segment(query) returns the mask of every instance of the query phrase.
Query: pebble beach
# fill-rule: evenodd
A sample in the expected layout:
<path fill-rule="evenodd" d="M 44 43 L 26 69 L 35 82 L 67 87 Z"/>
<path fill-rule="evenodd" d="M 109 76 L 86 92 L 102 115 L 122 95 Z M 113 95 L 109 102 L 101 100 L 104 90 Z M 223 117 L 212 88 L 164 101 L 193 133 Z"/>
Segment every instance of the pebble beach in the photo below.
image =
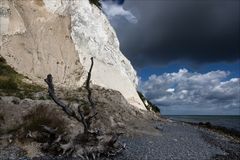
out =
<path fill-rule="evenodd" d="M 198 126 L 194 126 L 183 122 L 178 122 L 170 121 L 168 122 L 156 122 L 154 125 L 157 130 L 158 130 L 159 134 L 143 134 L 125 137 L 121 137 L 121 142 L 126 144 L 126 149 L 122 153 L 117 156 L 113 158 L 108 158 L 106 159 L 125 160 L 240 160 L 240 145 L 239 140 L 210 130 L 205 128 L 202 128 Z M 30 160 L 30 158 L 20 155 L 23 155 L 19 149 L 10 146 L 7 148 L 2 148 L 0 152 L 0 160 L 13 160 L 17 159 L 26 160 Z M 68 160 L 66 159 L 73 160 L 73 158 L 61 157 L 37 157 L 33 160 Z"/>

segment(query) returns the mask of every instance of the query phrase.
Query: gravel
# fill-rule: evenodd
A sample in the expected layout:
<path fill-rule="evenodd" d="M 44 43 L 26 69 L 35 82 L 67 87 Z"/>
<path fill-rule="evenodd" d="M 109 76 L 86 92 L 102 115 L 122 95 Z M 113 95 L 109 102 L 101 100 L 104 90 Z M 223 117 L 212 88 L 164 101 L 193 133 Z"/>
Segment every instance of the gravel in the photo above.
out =
<path fill-rule="evenodd" d="M 207 133 L 203 131 L 202 134 L 203 139 L 209 143 L 210 144 L 217 147 L 222 148 L 220 149 L 226 152 L 226 154 L 222 155 L 216 155 L 211 158 L 213 160 L 239 160 L 240 158 L 240 143 L 235 140 L 235 141 L 231 139 L 217 134 L 213 132 L 209 132 Z"/>
<path fill-rule="evenodd" d="M 159 135 L 151 134 L 147 134 L 135 136 L 127 137 L 122 137 L 120 141 L 127 144 L 126 150 L 113 159 L 118 160 L 236 160 L 240 159 L 240 143 L 236 142 L 234 139 L 230 139 L 225 136 L 219 134 L 206 129 L 201 128 L 187 124 L 178 122 L 173 122 L 161 123 L 159 122 L 155 124 L 155 128 L 159 131 Z M 24 153 L 18 148 L 9 148 L 4 150 L 0 150 L 0 160 L 12 160 L 10 159 L 29 160 L 25 157 L 20 155 Z M 42 157 L 36 159 L 40 160 L 57 159 L 66 160 L 69 158 L 51 158 Z"/>
<path fill-rule="evenodd" d="M 0 160 L 31 160 L 29 159 L 24 155 L 26 154 L 23 150 L 18 147 L 14 146 L 2 147 L 0 145 Z"/>
<path fill-rule="evenodd" d="M 216 155 L 225 155 L 226 153 L 219 147 L 211 144 L 204 140 L 202 134 L 209 131 L 203 131 L 196 127 L 181 123 L 169 123 L 167 124 L 158 124 L 157 128 L 161 128 L 160 135 L 158 136 L 142 136 L 127 138 L 123 138 L 125 139 L 121 140 L 127 144 L 127 148 L 124 153 L 115 158 L 118 160 L 127 160 L 125 159 L 132 160 L 201 160 L 210 159 Z"/>

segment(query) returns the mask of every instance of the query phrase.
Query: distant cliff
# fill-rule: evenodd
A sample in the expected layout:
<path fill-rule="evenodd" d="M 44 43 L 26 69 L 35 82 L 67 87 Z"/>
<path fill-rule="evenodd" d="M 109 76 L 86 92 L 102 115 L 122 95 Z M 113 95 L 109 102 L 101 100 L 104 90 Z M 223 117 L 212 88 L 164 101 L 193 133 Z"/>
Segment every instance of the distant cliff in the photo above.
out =
<path fill-rule="evenodd" d="M 87 76 L 87 72 L 90 66 L 90 58 L 93 57 L 95 62 L 92 73 L 92 83 L 103 87 L 115 90 L 120 91 L 129 103 L 141 109 L 146 110 L 145 106 L 137 94 L 136 87 L 138 81 L 136 73 L 128 59 L 126 59 L 119 49 L 119 42 L 113 29 L 106 17 L 98 7 L 85 0 L 74 1 L 60 0 L 25 0 L 17 1 L 3 0 L 0 4 L 0 43 L 1 51 L 0 55 L 18 72 L 26 76 L 36 83 L 43 84 L 43 80 L 50 72 L 53 76 L 55 81 L 58 86 L 70 89 L 82 86 Z"/>

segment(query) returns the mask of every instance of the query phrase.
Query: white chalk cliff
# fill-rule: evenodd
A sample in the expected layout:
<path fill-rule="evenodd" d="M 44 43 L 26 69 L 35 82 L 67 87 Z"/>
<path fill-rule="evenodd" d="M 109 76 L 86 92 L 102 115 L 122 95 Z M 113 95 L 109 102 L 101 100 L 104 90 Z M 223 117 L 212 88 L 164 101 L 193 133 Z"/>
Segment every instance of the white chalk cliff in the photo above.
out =
<path fill-rule="evenodd" d="M 115 32 L 106 17 L 99 8 L 89 3 L 89 0 L 76 0 L 72 1 L 68 0 L 17 0 L 13 1 L 7 0 L 1 0 L 0 5 L 0 45 L 1 49 L 0 55 L 4 57 L 8 63 L 17 71 L 27 76 L 34 82 L 41 84 L 48 73 L 52 74 L 57 85 L 62 87 L 73 88 L 81 86 L 85 81 L 90 64 L 90 58 L 94 56 L 94 65 L 92 73 L 92 83 L 103 87 L 113 89 L 121 92 L 123 96 L 127 99 L 129 103 L 141 109 L 145 110 L 143 103 L 137 94 L 136 87 L 138 81 L 136 73 L 128 59 L 122 54 L 119 48 L 119 42 Z"/>

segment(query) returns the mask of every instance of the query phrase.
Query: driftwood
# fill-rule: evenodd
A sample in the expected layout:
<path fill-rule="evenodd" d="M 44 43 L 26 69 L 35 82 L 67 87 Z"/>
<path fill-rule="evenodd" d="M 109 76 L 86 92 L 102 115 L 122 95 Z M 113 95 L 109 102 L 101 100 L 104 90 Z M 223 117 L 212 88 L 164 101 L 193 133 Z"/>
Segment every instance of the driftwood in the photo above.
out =
<path fill-rule="evenodd" d="M 72 139 L 70 139 L 68 143 L 61 144 L 62 138 L 63 140 L 63 135 L 57 135 L 56 132 L 57 129 L 53 129 L 47 126 L 42 126 L 43 128 L 52 138 L 45 146 L 44 150 L 57 150 L 57 151 L 61 150 L 62 155 L 73 155 L 77 156 L 82 159 L 95 159 L 100 156 L 113 156 L 121 152 L 126 146 L 116 142 L 121 134 L 104 134 L 97 129 L 91 128 L 92 119 L 96 117 L 97 113 L 95 104 L 92 99 L 92 92 L 90 87 L 91 75 L 94 63 L 93 58 L 91 58 L 91 65 L 89 70 L 87 80 L 86 78 L 85 88 L 88 93 L 87 97 L 90 105 L 91 110 L 88 115 L 84 115 L 84 113 L 82 110 L 82 106 L 78 104 L 78 108 L 77 112 L 72 109 L 68 105 L 63 102 L 56 96 L 54 87 L 53 82 L 53 78 L 50 73 L 45 80 L 48 86 L 48 91 L 49 95 L 52 99 L 68 116 L 73 118 L 82 124 L 84 128 L 84 132 L 82 133 L 80 132 L 78 136 Z"/>

